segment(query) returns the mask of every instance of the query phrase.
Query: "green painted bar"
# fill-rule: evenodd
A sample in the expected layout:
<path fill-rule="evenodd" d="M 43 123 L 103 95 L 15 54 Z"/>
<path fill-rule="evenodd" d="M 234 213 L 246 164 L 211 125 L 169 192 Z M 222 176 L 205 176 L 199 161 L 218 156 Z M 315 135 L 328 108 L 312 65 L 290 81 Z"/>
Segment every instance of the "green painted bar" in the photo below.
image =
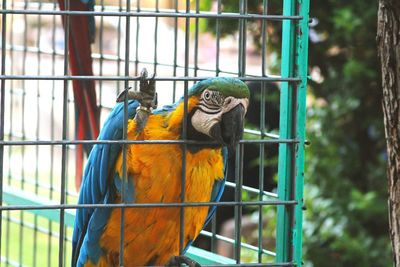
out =
<path fill-rule="evenodd" d="M 302 266 L 302 230 L 303 208 L 304 173 L 304 158 L 305 154 L 304 147 L 306 128 L 306 102 L 308 59 L 308 46 L 309 0 L 297 0 L 297 4 L 299 12 L 299 15 L 304 18 L 298 22 L 299 31 L 298 31 L 296 51 L 297 56 L 296 61 L 297 75 L 301 80 L 297 92 L 298 105 L 297 106 L 297 125 L 296 138 L 300 141 L 296 146 L 296 159 L 295 198 L 299 203 L 295 208 L 295 217 L 293 233 L 294 256 L 294 261 L 298 266 Z"/>
<path fill-rule="evenodd" d="M 55 205 L 60 204 L 54 201 L 50 201 L 46 198 L 41 198 L 36 195 L 26 191 L 13 187 L 8 186 L 4 186 L 3 191 L 3 202 L 10 205 Z M 29 210 L 29 212 L 46 218 L 52 221 L 59 223 L 59 214 L 60 214 L 59 210 L 51 209 L 53 210 Z M 75 210 L 65 210 L 65 225 L 69 227 L 73 227 L 75 218 Z"/>
<path fill-rule="evenodd" d="M 229 266 L 229 265 L 236 264 L 235 260 L 218 255 L 205 250 L 194 247 L 190 247 L 186 253 L 186 255 L 190 257 L 192 259 L 199 262 L 201 264 L 225 264 Z"/>
<path fill-rule="evenodd" d="M 292 207 L 278 206 L 276 253 L 277 252 L 276 262 L 285 262 L 291 260 L 291 217 Z M 278 199 L 283 200 L 290 200 L 292 192 L 291 188 L 293 169 L 292 163 L 293 159 L 293 147 L 288 144 L 279 144 L 278 172 Z M 289 138 L 293 137 L 293 124 L 293 100 L 293 85 L 286 82 L 281 83 L 280 106 L 280 115 L 279 132 L 280 138 Z M 294 45 L 295 40 L 294 35 L 295 22 L 289 21 L 282 21 L 282 44 L 281 67 L 281 77 L 292 77 L 294 72 L 293 69 L 295 52 Z M 284 0 L 283 5 L 283 15 L 295 14 L 294 7 L 295 0 Z"/>
<path fill-rule="evenodd" d="M 278 207 L 277 238 L 277 255 L 276 262 L 294 261 L 297 266 L 302 266 L 302 230 L 303 208 L 304 172 L 304 153 L 306 110 L 307 63 L 308 55 L 308 30 L 309 8 L 309 0 L 284 0 L 283 5 L 283 15 L 298 15 L 304 17 L 300 22 L 283 21 L 282 39 L 282 50 L 281 73 L 281 77 L 298 77 L 302 81 L 298 84 L 282 83 L 281 87 L 280 112 L 280 138 L 296 138 L 300 142 L 294 145 L 286 144 L 280 144 L 279 151 L 278 176 L 278 198 L 281 200 L 290 200 L 294 199 L 299 202 L 294 208 L 281 206 Z"/>

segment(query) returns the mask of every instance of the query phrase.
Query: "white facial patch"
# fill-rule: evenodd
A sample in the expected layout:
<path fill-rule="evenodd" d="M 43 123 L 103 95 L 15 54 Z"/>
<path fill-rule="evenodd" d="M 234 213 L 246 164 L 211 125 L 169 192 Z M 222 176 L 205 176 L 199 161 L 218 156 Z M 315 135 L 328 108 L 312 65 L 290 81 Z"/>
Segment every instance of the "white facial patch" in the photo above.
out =
<path fill-rule="evenodd" d="M 199 107 L 194 113 L 191 119 L 191 123 L 196 130 L 211 137 L 210 135 L 210 131 L 213 126 L 221 121 L 222 115 L 228 112 L 240 104 L 244 107 L 245 111 L 243 116 L 246 114 L 249 101 L 247 98 L 237 98 L 230 96 L 225 98 L 217 91 L 213 91 L 205 90 L 202 94 L 200 100 Z"/>

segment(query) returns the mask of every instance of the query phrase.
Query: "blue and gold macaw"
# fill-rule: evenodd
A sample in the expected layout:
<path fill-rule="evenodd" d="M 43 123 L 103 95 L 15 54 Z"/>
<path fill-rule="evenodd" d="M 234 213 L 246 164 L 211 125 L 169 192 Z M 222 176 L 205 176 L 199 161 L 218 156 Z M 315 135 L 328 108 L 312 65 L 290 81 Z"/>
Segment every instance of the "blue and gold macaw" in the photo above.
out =
<path fill-rule="evenodd" d="M 185 202 L 202 202 L 219 201 L 224 189 L 227 170 L 228 148 L 236 146 L 242 136 L 244 117 L 248 106 L 249 90 L 245 83 L 237 79 L 220 77 L 203 80 L 197 83 L 188 91 L 187 140 L 206 141 L 201 144 L 188 144 L 186 156 L 186 179 Z M 118 144 L 96 144 L 91 151 L 86 167 L 79 197 L 79 204 L 98 204 L 121 203 L 122 193 L 126 203 L 179 203 L 181 199 L 182 161 L 182 150 L 179 144 L 135 144 L 127 145 L 127 179 L 122 187 L 122 146 Z M 180 207 L 132 208 L 125 208 L 124 243 L 124 266 L 168 265 L 178 258 L 179 250 Z M 81 208 L 77 210 L 73 238 L 73 266 L 119 266 L 121 208 Z M 139 92 L 130 91 L 125 94 L 129 97 L 127 135 L 129 140 L 181 140 L 184 113 L 184 103 L 183 99 L 172 105 L 150 111 L 154 103 L 154 92 L 155 82 L 142 73 Z M 185 207 L 184 230 L 184 247 L 186 251 L 210 219 L 215 211 L 215 206 Z M 98 140 L 121 140 L 123 135 L 123 123 L 124 103 L 118 103 L 111 112 L 100 133 Z M 117 100 L 123 100 L 124 95 L 120 95 Z"/>

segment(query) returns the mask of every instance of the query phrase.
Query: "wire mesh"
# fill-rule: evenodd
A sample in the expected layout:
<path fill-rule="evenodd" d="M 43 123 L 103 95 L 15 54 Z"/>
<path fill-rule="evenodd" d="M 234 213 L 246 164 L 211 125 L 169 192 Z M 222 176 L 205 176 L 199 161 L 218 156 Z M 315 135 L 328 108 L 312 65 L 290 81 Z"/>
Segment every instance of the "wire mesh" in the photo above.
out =
<path fill-rule="evenodd" d="M 57 1 L 2 0 L 1 27 L 0 190 L 0 240 L 1 264 L 5 266 L 70 266 L 72 228 L 76 209 L 93 208 L 102 209 L 121 208 L 121 232 L 119 264 L 124 266 L 124 210 L 132 208 L 176 207 L 180 209 L 179 247 L 182 253 L 184 246 L 185 207 L 218 206 L 217 213 L 208 227 L 201 232 L 202 239 L 187 254 L 206 266 L 301 266 L 301 217 L 304 159 L 305 95 L 307 58 L 308 0 L 258 1 L 258 12 L 249 11 L 249 1 L 238 0 L 235 11 L 229 10 L 227 1 L 209 1 L 212 5 L 204 8 L 203 1 L 128 1 L 97 1 L 93 11 L 70 10 L 70 1 L 65 1 L 65 10 L 60 10 Z M 214 76 L 237 77 L 257 87 L 251 89 L 258 109 L 247 117 L 257 114 L 256 122 L 246 124 L 244 138 L 237 145 L 233 175 L 226 185 L 226 197 L 219 202 L 187 202 L 185 198 L 187 145 L 205 143 L 187 139 L 188 90 L 195 82 Z M 176 203 L 126 203 L 122 194 L 122 204 L 94 204 L 76 205 L 78 193 L 75 188 L 75 158 L 78 145 L 92 145 L 97 144 L 121 144 L 123 153 L 123 176 L 127 178 L 126 161 L 127 146 L 139 144 L 172 144 L 181 146 L 182 154 L 181 201 Z M 139 71 L 144 67 L 156 73 L 157 89 L 160 105 L 170 104 L 184 96 L 184 109 L 183 132 L 180 140 L 156 140 L 136 141 L 127 139 L 127 104 L 125 100 L 124 133 L 123 140 L 77 140 L 75 133 L 77 125 L 71 81 L 95 81 L 101 126 L 114 105 L 117 94 L 130 86 L 138 87 Z M 96 39 L 92 45 L 93 75 L 71 75 L 68 58 L 71 48 L 68 41 L 72 30 L 69 22 L 73 16 L 95 17 Z M 250 27 L 259 27 L 259 41 L 253 41 Z M 233 231 L 223 232 L 229 222 L 226 214 L 232 215 Z M 282 42 L 276 45 L 272 38 L 282 31 Z M 226 25 L 238 23 L 235 32 L 227 32 Z M 256 157 L 251 160 L 247 156 L 255 147 Z M 251 165 L 256 165 L 256 174 L 248 172 Z M 269 104 L 277 106 L 278 113 L 271 111 Z M 248 225 L 255 228 L 249 232 Z"/>

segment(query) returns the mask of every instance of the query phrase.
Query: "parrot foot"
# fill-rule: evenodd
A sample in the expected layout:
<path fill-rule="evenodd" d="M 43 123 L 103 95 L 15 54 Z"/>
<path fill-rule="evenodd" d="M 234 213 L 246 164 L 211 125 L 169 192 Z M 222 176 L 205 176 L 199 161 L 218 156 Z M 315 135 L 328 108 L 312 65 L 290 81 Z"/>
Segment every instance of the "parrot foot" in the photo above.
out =
<path fill-rule="evenodd" d="M 148 78 L 148 74 L 147 69 L 143 68 L 140 75 L 140 79 L 139 92 L 127 89 L 123 91 L 119 94 L 117 98 L 117 102 L 123 102 L 127 96 L 127 100 L 137 100 L 140 104 L 136 111 L 136 115 L 134 119 L 136 122 L 136 134 L 141 133 L 145 126 L 149 115 L 150 115 L 152 109 L 157 108 L 157 94 L 155 91 L 155 79 L 154 81 L 155 74 L 150 78 Z"/>
<path fill-rule="evenodd" d="M 166 266 L 170 267 L 171 266 L 181 266 L 181 264 L 185 264 L 189 266 L 190 267 L 201 267 L 201 265 L 197 262 L 193 260 L 186 256 L 182 255 L 178 256 L 172 256 L 166 265 Z"/>
<path fill-rule="evenodd" d="M 148 74 L 147 69 L 143 68 L 140 75 L 140 80 L 139 91 L 129 90 L 131 87 L 128 88 L 120 93 L 117 97 L 117 102 L 123 102 L 127 95 L 128 100 L 137 100 L 140 104 L 142 106 L 146 108 L 153 108 L 153 109 L 157 107 L 157 94 L 155 91 L 155 79 L 154 81 L 155 74 L 150 78 L 148 78 Z"/>

